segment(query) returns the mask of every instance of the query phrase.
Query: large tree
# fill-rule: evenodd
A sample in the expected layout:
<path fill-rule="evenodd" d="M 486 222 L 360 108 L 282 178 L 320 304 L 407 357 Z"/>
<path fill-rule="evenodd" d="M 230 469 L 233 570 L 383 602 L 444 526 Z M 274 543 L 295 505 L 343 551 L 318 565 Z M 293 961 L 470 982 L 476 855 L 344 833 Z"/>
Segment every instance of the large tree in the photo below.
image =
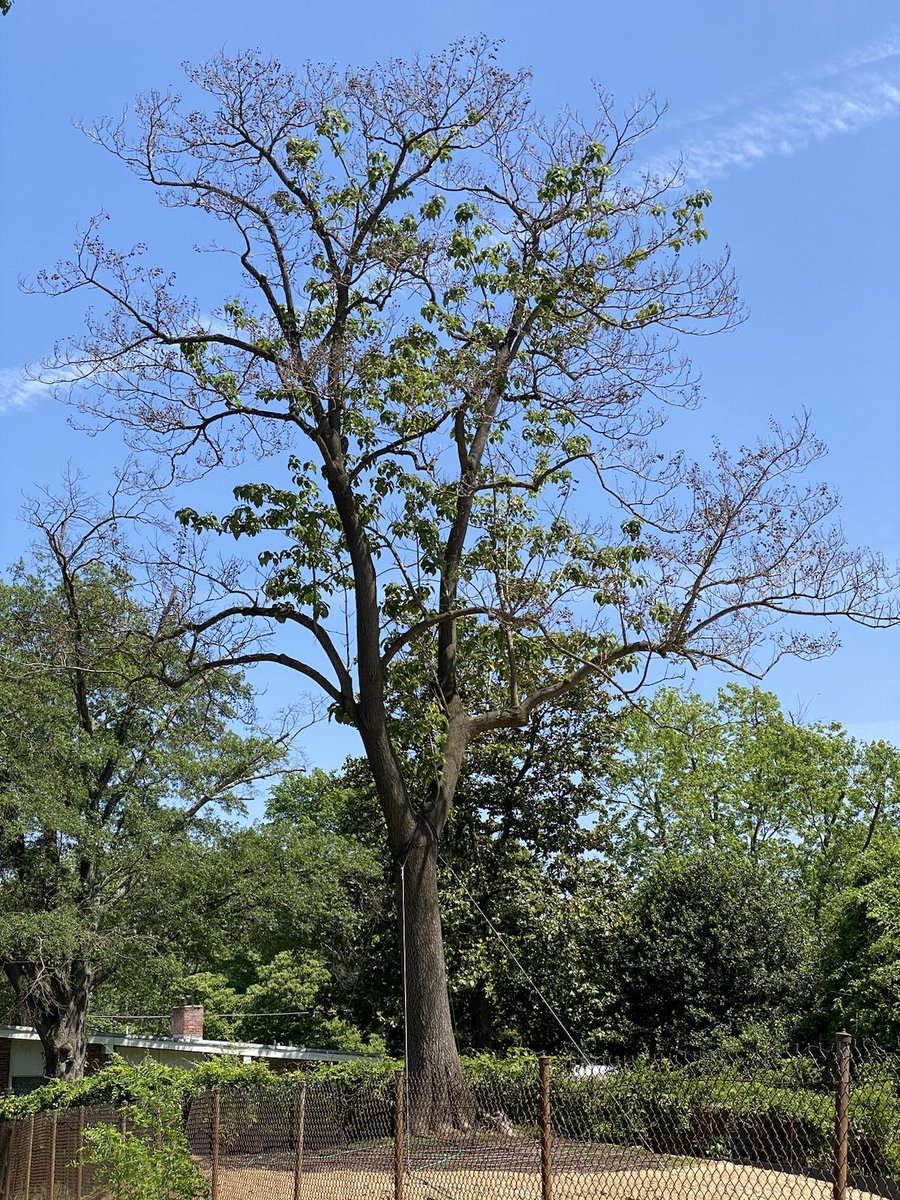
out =
<path fill-rule="evenodd" d="M 527 728 L 534 712 L 581 688 L 635 686 L 660 659 L 760 671 L 785 652 L 813 656 L 833 648 L 834 632 L 797 631 L 789 618 L 841 614 L 876 625 L 888 622 L 881 561 L 848 548 L 831 520 L 836 502 L 827 490 L 795 479 L 822 451 L 802 420 L 731 456 L 719 447 L 708 470 L 660 453 L 651 438 L 667 402 L 693 402 L 697 389 L 680 346 L 681 333 L 726 328 L 741 316 L 727 259 L 704 259 L 706 191 L 688 193 L 638 169 L 634 151 L 656 116 L 645 104 L 619 118 L 601 95 L 598 117 L 541 119 L 529 102 L 527 76 L 503 71 L 490 44 L 478 41 L 432 57 L 346 72 L 311 64 L 295 74 L 250 52 L 187 70 L 200 102 L 155 93 L 138 100 L 134 122 L 103 122 L 90 133 L 173 207 L 185 206 L 223 227 L 236 272 L 219 309 L 180 294 L 169 271 L 105 246 L 94 221 L 71 260 L 39 278 L 50 294 L 86 289 L 102 302 L 82 336 L 61 349 L 53 367 L 97 382 L 79 398 L 162 463 L 159 482 L 260 458 L 269 465 L 237 487 L 231 512 L 181 511 L 192 530 L 234 535 L 251 550 L 243 576 L 227 571 L 181 625 L 197 636 L 197 670 L 262 661 L 279 663 L 325 693 L 337 718 L 356 727 L 372 772 L 405 900 L 408 1036 L 418 1121 L 452 1111 L 461 1083 L 448 1002 L 437 883 L 438 849 L 470 744 L 501 729 Z"/>
<path fill-rule="evenodd" d="M 606 830 L 597 820 L 617 729 L 605 697 L 580 694 L 534 713 L 525 729 L 499 730 L 472 744 L 442 848 L 444 901 L 448 920 L 448 960 L 452 976 L 451 990 L 457 1034 L 477 1049 L 530 1046 L 563 1053 L 572 1051 L 566 1029 L 587 1045 L 597 1038 L 609 979 L 596 962 L 588 962 L 588 950 L 608 914 L 610 873 L 608 861 L 598 854 L 606 848 Z"/>
<path fill-rule="evenodd" d="M 106 977 L 172 940 L 191 911 L 191 897 L 184 885 L 195 859 L 192 843 L 218 837 L 222 814 L 241 805 L 242 784 L 276 769 L 284 747 L 269 738 L 241 732 L 239 721 L 249 715 L 249 691 L 238 673 L 219 667 L 174 691 L 157 679 L 161 665 L 178 671 L 187 651 L 169 636 L 178 594 L 161 608 L 141 597 L 117 556 L 117 514 L 92 514 L 81 502 L 67 503 L 35 514 L 42 540 L 29 564 L 20 564 L 0 586 L 0 964 L 15 994 L 18 1012 L 33 1021 L 42 1043 L 47 1075 L 73 1079 L 83 1074 L 86 1046 L 85 1021 L 93 992 Z"/>

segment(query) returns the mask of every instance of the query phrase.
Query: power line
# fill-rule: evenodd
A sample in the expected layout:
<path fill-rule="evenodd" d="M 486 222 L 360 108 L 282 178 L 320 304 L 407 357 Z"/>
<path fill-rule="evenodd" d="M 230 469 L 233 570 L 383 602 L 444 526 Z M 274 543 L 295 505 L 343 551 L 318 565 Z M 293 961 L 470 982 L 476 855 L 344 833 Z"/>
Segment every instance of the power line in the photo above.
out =
<path fill-rule="evenodd" d="M 330 1016 L 334 1014 L 324 1010 L 289 1010 L 280 1012 L 255 1012 L 211 1013 L 210 1015 L 216 1017 L 254 1017 L 277 1016 L 288 1016 L 311 1015 L 317 1014 Z"/>
<path fill-rule="evenodd" d="M 204 1015 L 214 1018 L 256 1017 L 314 1015 L 332 1016 L 335 1014 L 327 1010 L 315 1009 L 317 1010 L 289 1010 L 277 1012 L 208 1012 Z M 160 1014 L 100 1014 L 92 1013 L 91 1017 L 96 1020 L 139 1021 L 170 1020 L 171 1012 Z"/>

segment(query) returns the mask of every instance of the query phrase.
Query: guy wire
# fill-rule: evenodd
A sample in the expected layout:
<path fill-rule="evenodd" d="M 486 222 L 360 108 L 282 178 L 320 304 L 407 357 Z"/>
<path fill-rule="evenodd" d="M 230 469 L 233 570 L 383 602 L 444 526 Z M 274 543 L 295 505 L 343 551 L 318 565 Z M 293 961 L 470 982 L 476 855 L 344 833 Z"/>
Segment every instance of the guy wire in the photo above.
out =
<path fill-rule="evenodd" d="M 409 1170 L 410 1122 L 409 1048 L 408 1009 L 407 952 L 406 901 L 405 876 L 405 856 L 400 865 L 401 899 L 401 925 L 404 1023 L 403 1033 L 404 1037 L 404 1098 L 406 1110 L 404 1124 L 405 1135 L 404 1142 L 404 1172 Z"/>
<path fill-rule="evenodd" d="M 443 855 L 439 854 L 440 861 L 450 872 L 465 892 L 471 903 L 506 950 L 523 977 L 546 1008 L 585 1063 L 590 1066 L 590 1060 L 551 1004 L 526 970 L 520 960 L 504 937 L 496 928 L 493 923 L 472 895 L 465 883 Z"/>

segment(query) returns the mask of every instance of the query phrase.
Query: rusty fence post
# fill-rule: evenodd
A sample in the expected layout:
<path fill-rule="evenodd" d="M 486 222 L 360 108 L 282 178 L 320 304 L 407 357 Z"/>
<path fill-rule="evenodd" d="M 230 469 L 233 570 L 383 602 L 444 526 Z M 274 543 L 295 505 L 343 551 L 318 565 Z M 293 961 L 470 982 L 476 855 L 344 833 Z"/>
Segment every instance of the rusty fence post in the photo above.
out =
<path fill-rule="evenodd" d="M 10 1130 L 10 1139 L 7 1143 L 7 1149 L 8 1157 L 6 1161 L 6 1182 L 4 1188 L 4 1200 L 12 1200 L 12 1189 L 19 1176 L 19 1161 L 18 1156 L 19 1146 L 24 1130 L 22 1121 L 16 1121 Z"/>
<path fill-rule="evenodd" d="M 211 1200 L 218 1200 L 219 1168 L 220 1132 L 221 1118 L 221 1096 L 219 1086 L 213 1088 L 212 1099 L 211 1130 Z"/>
<path fill-rule="evenodd" d="M 85 1110 L 82 1105 L 78 1110 L 78 1121 L 76 1146 L 77 1150 L 76 1155 L 76 1200 L 82 1200 L 83 1188 L 83 1162 L 84 1144 Z"/>
<path fill-rule="evenodd" d="M 10 1126 L 10 1138 L 6 1145 L 6 1179 L 4 1183 L 4 1200 L 12 1200 L 12 1187 L 18 1173 L 14 1168 L 17 1162 L 16 1155 L 18 1135 L 22 1129 L 22 1122 L 18 1121 Z"/>
<path fill-rule="evenodd" d="M 24 1192 L 24 1200 L 30 1200 L 30 1191 L 33 1156 L 35 1115 L 31 1114 L 28 1120 L 28 1127 L 27 1150 Z"/>
<path fill-rule="evenodd" d="M 7 1145 L 7 1158 L 3 1196 L 3 1200 L 11 1200 L 14 1178 L 14 1164 L 16 1160 L 16 1144 L 20 1126 L 19 1122 L 9 1124 L 9 1139 Z"/>
<path fill-rule="evenodd" d="M 849 1033 L 842 1031 L 835 1035 L 835 1130 L 833 1154 L 833 1200 L 846 1200 L 847 1192 L 849 1148 L 851 1059 L 853 1038 Z"/>
<path fill-rule="evenodd" d="M 395 1079 L 394 1098 L 395 1102 L 394 1155 L 394 1200 L 404 1200 L 405 1174 L 405 1069 L 400 1068 L 395 1073 Z"/>
<path fill-rule="evenodd" d="M 305 1129 L 306 1095 L 306 1082 L 295 1090 L 294 1107 L 294 1164 L 293 1187 L 293 1200 L 299 1200 Z"/>
<path fill-rule="evenodd" d="M 540 1091 L 539 1118 L 541 1149 L 541 1190 L 542 1200 L 552 1200 L 552 1126 L 551 1103 L 550 1060 L 548 1056 L 543 1055 L 538 1058 Z"/>
<path fill-rule="evenodd" d="M 56 1167 L 58 1126 L 59 1110 L 57 1109 L 52 1112 L 51 1125 L 50 1156 L 48 1190 L 48 1200 L 55 1200 L 56 1180 Z"/>

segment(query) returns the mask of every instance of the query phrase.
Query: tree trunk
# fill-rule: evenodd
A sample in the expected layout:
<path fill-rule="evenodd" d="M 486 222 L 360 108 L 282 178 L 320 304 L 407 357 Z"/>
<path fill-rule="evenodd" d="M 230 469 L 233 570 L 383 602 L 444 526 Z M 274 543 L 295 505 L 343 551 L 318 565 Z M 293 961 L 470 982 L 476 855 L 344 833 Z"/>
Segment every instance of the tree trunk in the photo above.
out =
<path fill-rule="evenodd" d="M 93 984 L 92 972 L 82 960 L 76 958 L 63 963 L 48 966 L 37 962 L 5 964 L 4 970 L 14 989 L 19 1007 L 30 1017 L 43 1047 L 46 1077 L 68 1080 L 80 1079 L 84 1075 L 87 1045 L 86 1020 Z"/>
<path fill-rule="evenodd" d="M 409 1073 L 410 1119 L 413 1129 L 433 1131 L 454 1128 L 466 1128 L 471 1122 L 469 1098 L 460 1067 L 450 1009 L 437 883 L 437 848 L 432 837 L 417 835 L 405 858 L 402 876 L 398 881 L 398 911 L 400 915 L 401 955 L 405 946 L 406 981 L 405 1014 L 408 1049 L 407 1069 Z"/>

